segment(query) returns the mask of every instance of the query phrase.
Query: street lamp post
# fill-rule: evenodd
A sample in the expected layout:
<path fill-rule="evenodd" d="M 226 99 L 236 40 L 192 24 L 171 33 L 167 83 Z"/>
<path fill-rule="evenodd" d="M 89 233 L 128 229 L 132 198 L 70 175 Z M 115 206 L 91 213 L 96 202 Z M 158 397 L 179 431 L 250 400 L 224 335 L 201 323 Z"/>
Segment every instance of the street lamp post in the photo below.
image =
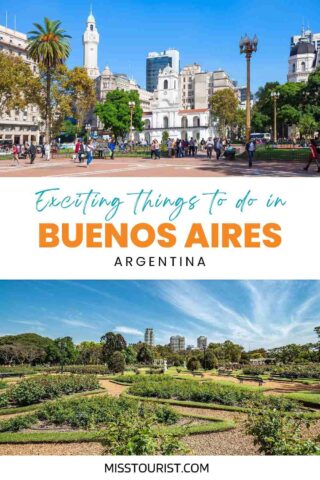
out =
<path fill-rule="evenodd" d="M 130 113 L 130 139 L 133 144 L 134 137 L 133 139 L 133 113 L 136 105 L 134 101 L 131 101 L 127 104 L 129 105 Z"/>
<path fill-rule="evenodd" d="M 271 97 L 273 101 L 274 107 L 274 124 L 273 135 L 274 143 L 277 143 L 277 100 L 279 99 L 280 95 L 280 93 L 276 91 L 272 91 L 274 92 L 271 92 Z"/>
<path fill-rule="evenodd" d="M 250 65 L 251 61 L 252 53 L 257 51 L 258 39 L 256 35 L 254 37 L 251 41 L 247 34 L 243 37 L 241 37 L 239 45 L 240 47 L 240 54 L 246 54 L 247 72 L 247 76 L 246 99 L 246 141 L 248 142 L 250 141 L 251 127 L 251 74 L 250 68 L 252 66 Z"/>

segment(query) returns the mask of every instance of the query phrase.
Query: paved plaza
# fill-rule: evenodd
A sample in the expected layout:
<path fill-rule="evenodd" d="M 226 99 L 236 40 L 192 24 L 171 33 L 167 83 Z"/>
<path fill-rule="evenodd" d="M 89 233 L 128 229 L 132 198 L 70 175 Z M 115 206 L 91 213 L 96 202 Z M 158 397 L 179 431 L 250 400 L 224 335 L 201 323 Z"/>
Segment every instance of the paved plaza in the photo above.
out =
<path fill-rule="evenodd" d="M 303 164 L 299 162 L 279 161 L 256 161 L 250 170 L 245 160 L 228 160 L 224 159 L 217 161 L 214 157 L 211 161 L 202 154 L 195 158 L 163 158 L 159 160 L 152 160 L 148 158 L 117 158 L 113 160 L 107 159 L 95 159 L 88 169 L 85 164 L 76 163 L 68 158 L 55 157 L 50 162 L 37 158 L 34 165 L 30 165 L 24 160 L 20 160 L 20 166 L 11 166 L 11 160 L 0 160 L 0 176 L 5 177 L 82 177 L 177 177 L 198 177 L 245 176 L 273 176 L 288 177 L 303 176 L 307 177 L 320 175 L 313 164 L 307 173 L 303 169 Z"/>

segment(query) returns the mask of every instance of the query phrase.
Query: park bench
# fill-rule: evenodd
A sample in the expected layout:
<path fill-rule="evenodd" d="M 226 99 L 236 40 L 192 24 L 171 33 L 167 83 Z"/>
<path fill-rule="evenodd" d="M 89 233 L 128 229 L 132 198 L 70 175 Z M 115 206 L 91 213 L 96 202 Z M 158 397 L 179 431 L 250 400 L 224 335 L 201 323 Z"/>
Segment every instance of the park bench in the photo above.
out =
<path fill-rule="evenodd" d="M 24 376 L 24 374 L 22 373 L 17 373 L 11 372 L 13 373 L 0 373 L 0 379 L 13 377 L 18 377 L 20 378 Z"/>
<path fill-rule="evenodd" d="M 231 376 L 232 374 L 232 370 L 218 370 L 218 376 Z"/>
<path fill-rule="evenodd" d="M 255 382 L 259 384 L 259 386 L 262 386 L 264 382 L 264 381 L 261 377 L 253 376 L 239 376 L 235 378 L 237 378 L 241 384 L 245 381 L 251 382 Z"/>
<path fill-rule="evenodd" d="M 294 382 L 292 381 L 297 380 L 294 376 L 290 376 L 284 377 L 280 374 L 274 374 L 270 376 L 269 379 L 269 380 L 273 381 L 271 380 L 282 382 L 287 382 L 289 381 Z"/>

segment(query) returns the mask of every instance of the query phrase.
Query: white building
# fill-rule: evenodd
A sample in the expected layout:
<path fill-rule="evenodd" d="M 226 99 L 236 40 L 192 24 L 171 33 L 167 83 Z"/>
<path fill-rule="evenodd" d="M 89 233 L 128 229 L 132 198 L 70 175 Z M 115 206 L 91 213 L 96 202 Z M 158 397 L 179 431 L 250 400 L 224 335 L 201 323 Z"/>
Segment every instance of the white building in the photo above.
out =
<path fill-rule="evenodd" d="M 175 336 L 171 336 L 170 339 L 170 347 L 173 352 L 185 351 L 185 337 L 178 335 Z"/>
<path fill-rule="evenodd" d="M 85 31 L 83 35 L 83 64 L 87 71 L 89 77 L 93 79 L 97 78 L 100 74 L 98 64 L 98 54 L 99 38 L 99 34 L 96 25 L 95 19 L 91 11 L 87 19 L 87 26 Z"/>
<path fill-rule="evenodd" d="M 161 71 L 158 76 L 158 84 L 153 96 L 149 111 L 144 113 L 145 130 L 142 137 L 149 143 L 154 139 L 162 141 L 163 132 L 168 132 L 170 138 L 190 139 L 191 137 L 198 140 L 217 136 L 216 125 L 211 117 L 209 105 L 211 95 L 221 89 L 230 87 L 239 98 L 239 93 L 229 76 L 222 70 L 211 72 L 202 72 L 199 65 L 186 66 L 179 75 L 173 68 L 168 66 Z"/>
<path fill-rule="evenodd" d="M 291 46 L 289 59 L 288 78 L 287 76 L 289 82 L 306 82 L 310 74 L 316 70 L 316 68 L 320 66 L 320 33 L 314 34 L 309 30 L 302 29 L 301 35 L 296 35 L 291 38 Z"/>
<path fill-rule="evenodd" d="M 149 346 L 154 346 L 154 330 L 151 328 L 146 328 L 145 330 L 144 339 L 144 343 Z"/>
<path fill-rule="evenodd" d="M 4 114 L 0 118 L 0 140 L 6 140 L 18 144 L 34 141 L 38 143 L 42 141 L 41 130 L 43 130 L 43 124 L 40 117 L 38 107 L 34 105 L 29 105 L 22 111 L 16 109 Z M 26 50 L 27 46 L 27 35 L 12 29 L 0 25 L 0 52 L 10 55 L 19 57 L 29 65 L 33 73 L 37 75 L 37 66 L 32 60 L 28 58 Z"/>
<path fill-rule="evenodd" d="M 199 336 L 197 339 L 197 348 L 202 350 L 207 348 L 208 341 L 206 336 Z"/>

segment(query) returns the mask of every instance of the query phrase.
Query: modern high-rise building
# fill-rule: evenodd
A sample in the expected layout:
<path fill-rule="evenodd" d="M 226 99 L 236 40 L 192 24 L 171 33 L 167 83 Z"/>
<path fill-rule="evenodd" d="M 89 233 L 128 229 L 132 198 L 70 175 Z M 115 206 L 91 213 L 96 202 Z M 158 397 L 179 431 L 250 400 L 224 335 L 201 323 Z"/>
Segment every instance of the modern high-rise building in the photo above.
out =
<path fill-rule="evenodd" d="M 197 348 L 202 350 L 207 348 L 208 340 L 207 342 L 207 337 L 203 336 L 199 336 L 197 339 Z"/>
<path fill-rule="evenodd" d="M 10 112 L 3 113 L 0 118 L 0 140 L 11 142 L 17 144 L 30 143 L 32 140 L 39 144 L 44 139 L 40 132 L 44 130 L 44 125 L 41 120 L 39 109 L 36 105 L 28 105 L 22 110 L 14 109 Z M 12 56 L 20 58 L 29 65 L 32 71 L 36 76 L 38 73 L 38 66 L 27 56 L 27 48 L 28 42 L 27 35 L 10 28 L 0 25 L 0 52 Z"/>
<path fill-rule="evenodd" d="M 170 347 L 173 352 L 185 351 L 185 337 L 178 335 L 175 336 L 171 336 L 170 339 Z"/>
<path fill-rule="evenodd" d="M 154 346 L 154 330 L 151 328 L 146 328 L 145 330 L 144 339 L 144 343 L 149 346 Z"/>
<path fill-rule="evenodd" d="M 179 51 L 173 49 L 169 49 L 162 52 L 150 52 L 147 57 L 146 62 L 146 87 L 147 91 L 152 92 L 157 89 L 158 83 L 158 78 L 159 72 L 163 70 L 168 66 L 172 67 L 175 72 L 179 74 L 180 68 L 180 56 Z"/>
<path fill-rule="evenodd" d="M 87 26 L 85 31 L 83 35 L 83 51 L 84 55 L 83 62 L 84 67 L 87 71 L 90 78 L 95 79 L 99 76 L 98 57 L 99 35 L 96 25 L 96 22 L 94 17 L 92 11 L 91 11 L 87 19 Z"/>
<path fill-rule="evenodd" d="M 302 28 L 301 35 L 296 35 L 291 37 L 291 43 L 289 60 L 288 77 L 288 82 L 303 82 L 307 81 L 310 74 L 315 71 L 316 68 L 320 66 L 320 33 L 313 34 L 311 30 Z"/>

